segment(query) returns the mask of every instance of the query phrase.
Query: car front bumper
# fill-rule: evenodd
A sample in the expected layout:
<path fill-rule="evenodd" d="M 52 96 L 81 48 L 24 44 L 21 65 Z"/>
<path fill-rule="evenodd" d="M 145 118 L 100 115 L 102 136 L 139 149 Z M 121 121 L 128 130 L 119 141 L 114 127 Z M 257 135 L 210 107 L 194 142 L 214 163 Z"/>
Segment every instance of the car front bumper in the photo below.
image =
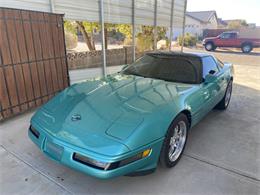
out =
<path fill-rule="evenodd" d="M 45 131 L 38 127 L 34 126 L 39 134 L 38 136 L 33 132 L 32 132 L 29 127 L 28 134 L 30 138 L 40 149 L 46 156 L 57 162 L 65 165 L 72 168 L 84 173 L 98 178 L 105 179 L 111 178 L 136 172 L 145 172 L 156 168 L 158 160 L 163 139 L 159 139 L 134 151 L 131 151 L 121 155 L 113 156 L 99 154 L 82 148 L 76 147 L 75 146 L 60 140 L 50 135 Z M 110 170 L 103 170 L 92 167 L 77 161 L 72 156 L 76 153 L 86 156 L 88 158 L 98 161 L 110 163 L 119 162 L 123 160 L 131 157 L 147 149 L 152 149 L 151 153 L 146 157 L 135 161 L 120 167 Z"/>

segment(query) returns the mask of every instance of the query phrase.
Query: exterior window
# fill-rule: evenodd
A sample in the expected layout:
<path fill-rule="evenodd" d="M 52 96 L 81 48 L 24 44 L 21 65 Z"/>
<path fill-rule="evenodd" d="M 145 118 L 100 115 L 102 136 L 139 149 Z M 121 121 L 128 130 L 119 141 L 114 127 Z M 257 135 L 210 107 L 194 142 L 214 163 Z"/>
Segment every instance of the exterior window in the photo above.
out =
<path fill-rule="evenodd" d="M 224 39 L 236 38 L 237 34 L 235 33 L 223 33 L 222 35 L 221 33 L 221 38 Z"/>
<path fill-rule="evenodd" d="M 221 36 L 222 39 L 228 39 L 230 36 L 230 34 L 228 33 L 223 33 Z"/>
<path fill-rule="evenodd" d="M 209 74 L 210 71 L 212 70 L 216 72 L 220 71 L 219 70 L 215 61 L 212 57 L 208 56 L 209 57 L 204 57 L 202 58 L 203 68 L 203 77 L 204 79 L 206 75 Z"/>
<path fill-rule="evenodd" d="M 236 38 L 237 34 L 235 33 L 231 33 L 230 36 L 230 38 Z"/>

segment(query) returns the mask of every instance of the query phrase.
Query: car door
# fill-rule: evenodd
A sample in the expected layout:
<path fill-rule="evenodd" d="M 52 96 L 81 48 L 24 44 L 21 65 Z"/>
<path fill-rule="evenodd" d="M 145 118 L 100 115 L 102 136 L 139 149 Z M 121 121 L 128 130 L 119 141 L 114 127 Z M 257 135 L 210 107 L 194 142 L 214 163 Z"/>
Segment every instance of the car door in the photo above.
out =
<path fill-rule="evenodd" d="M 205 113 L 209 112 L 212 108 L 214 108 L 216 104 L 220 101 L 221 95 L 221 84 L 224 77 L 220 71 L 213 57 L 209 56 L 202 58 L 203 70 L 203 78 L 204 80 L 207 74 L 211 74 L 214 75 L 214 79 L 210 82 L 206 83 L 207 82 L 203 82 L 201 86 L 202 90 L 202 97 L 204 102 L 203 111 Z"/>
<path fill-rule="evenodd" d="M 228 83 L 228 79 L 226 78 L 224 68 L 223 70 L 224 65 L 221 61 L 215 58 L 214 57 L 215 63 L 216 63 L 219 70 L 219 71 L 216 76 L 218 77 L 217 79 L 218 85 L 220 88 L 219 95 L 217 101 L 218 99 L 218 103 L 224 96 L 226 91 L 226 89 Z"/>
<path fill-rule="evenodd" d="M 225 47 L 233 46 L 235 41 L 236 41 L 237 35 L 237 33 L 235 32 L 231 32 L 227 33 L 223 33 L 218 37 L 220 38 L 216 40 L 216 45 L 222 47 L 220 46 Z"/>

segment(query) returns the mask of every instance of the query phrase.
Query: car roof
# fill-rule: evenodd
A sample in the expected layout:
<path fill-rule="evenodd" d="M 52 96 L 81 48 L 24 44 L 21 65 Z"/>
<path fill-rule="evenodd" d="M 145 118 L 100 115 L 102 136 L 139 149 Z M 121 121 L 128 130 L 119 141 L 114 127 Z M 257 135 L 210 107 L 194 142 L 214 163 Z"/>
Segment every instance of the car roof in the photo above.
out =
<path fill-rule="evenodd" d="M 238 34 L 238 31 L 226 31 L 224 32 L 222 33 L 234 33 Z"/>
<path fill-rule="evenodd" d="M 211 55 L 206 53 L 192 52 L 181 52 L 165 51 L 157 51 L 153 52 L 150 52 L 146 54 L 159 55 L 165 56 L 180 57 L 178 56 L 183 57 L 196 57 L 203 58 L 201 57 L 213 56 Z"/>
<path fill-rule="evenodd" d="M 179 57 L 184 59 L 191 60 L 192 62 L 192 63 L 196 69 L 198 76 L 198 83 L 201 83 L 202 81 L 202 60 L 200 60 L 204 57 L 212 56 L 211 54 L 195 52 L 185 52 L 161 51 L 155 51 L 153 52 L 148 52 L 147 55 L 154 55 L 157 57 Z"/>

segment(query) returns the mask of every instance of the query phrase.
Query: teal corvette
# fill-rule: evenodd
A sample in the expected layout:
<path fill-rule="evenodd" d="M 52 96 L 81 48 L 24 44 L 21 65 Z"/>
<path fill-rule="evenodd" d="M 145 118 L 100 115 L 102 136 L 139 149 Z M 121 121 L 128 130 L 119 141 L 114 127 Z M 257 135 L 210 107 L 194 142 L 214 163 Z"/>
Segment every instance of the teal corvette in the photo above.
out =
<path fill-rule="evenodd" d="M 209 54 L 162 52 L 155 52 L 147 54 L 132 64 L 125 67 L 118 73 L 110 75 L 105 78 L 95 79 L 72 85 L 60 93 L 38 110 L 32 118 L 28 133 L 31 140 L 50 158 L 65 165 L 98 178 L 109 178 L 124 175 L 136 175 L 148 173 L 155 170 L 159 161 L 165 167 L 173 167 L 179 160 L 184 150 L 189 129 L 199 122 L 210 110 L 216 107 L 223 110 L 227 108 L 231 97 L 233 76 L 233 68 L 231 64 L 223 63 Z"/>

